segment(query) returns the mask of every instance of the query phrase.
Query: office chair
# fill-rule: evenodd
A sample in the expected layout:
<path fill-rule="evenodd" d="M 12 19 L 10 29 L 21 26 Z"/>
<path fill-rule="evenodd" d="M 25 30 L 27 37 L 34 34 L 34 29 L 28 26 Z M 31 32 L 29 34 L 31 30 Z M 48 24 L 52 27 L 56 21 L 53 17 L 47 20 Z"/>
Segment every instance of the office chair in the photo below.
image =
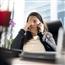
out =
<path fill-rule="evenodd" d="M 63 27 L 62 22 L 59 20 L 55 20 L 57 21 L 52 21 L 48 23 L 47 22 L 49 32 L 52 33 L 53 37 L 55 40 L 56 44 L 57 44 L 58 32 L 60 27 L 64 28 Z"/>

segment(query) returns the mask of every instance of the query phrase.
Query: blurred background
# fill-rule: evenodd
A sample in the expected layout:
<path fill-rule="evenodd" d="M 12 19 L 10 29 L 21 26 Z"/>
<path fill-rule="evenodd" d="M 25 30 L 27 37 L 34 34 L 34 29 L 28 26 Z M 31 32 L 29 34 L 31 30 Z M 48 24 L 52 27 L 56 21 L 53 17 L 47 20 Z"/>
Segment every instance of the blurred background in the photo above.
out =
<path fill-rule="evenodd" d="M 47 21 L 48 22 L 56 20 L 61 20 L 62 23 L 64 28 L 65 28 L 65 0 L 0 0 L 0 46 L 3 47 L 10 48 L 10 46 L 12 42 L 12 41 L 16 36 L 21 28 L 23 28 L 26 22 L 26 19 L 29 13 L 33 11 L 39 12 L 43 18 L 43 20 Z M 4 14 L 5 11 L 5 13 L 8 12 L 8 14 Z"/>

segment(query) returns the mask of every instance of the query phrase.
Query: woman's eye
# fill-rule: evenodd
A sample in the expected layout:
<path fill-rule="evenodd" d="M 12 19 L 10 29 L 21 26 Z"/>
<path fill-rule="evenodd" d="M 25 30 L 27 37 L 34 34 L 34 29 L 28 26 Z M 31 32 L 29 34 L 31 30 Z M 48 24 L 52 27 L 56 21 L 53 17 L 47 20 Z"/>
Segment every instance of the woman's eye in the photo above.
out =
<path fill-rule="evenodd" d="M 34 23 L 36 23 L 36 20 L 34 20 Z"/>

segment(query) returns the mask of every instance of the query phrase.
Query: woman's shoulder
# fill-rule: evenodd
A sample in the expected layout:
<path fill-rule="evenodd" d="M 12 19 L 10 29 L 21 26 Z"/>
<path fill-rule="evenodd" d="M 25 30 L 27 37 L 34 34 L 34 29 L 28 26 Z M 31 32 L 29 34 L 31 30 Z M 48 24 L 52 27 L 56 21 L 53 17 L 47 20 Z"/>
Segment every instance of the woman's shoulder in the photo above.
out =
<path fill-rule="evenodd" d="M 23 33 L 21 32 L 25 33 L 25 30 L 24 29 L 20 29 L 19 32 L 19 33 Z"/>
<path fill-rule="evenodd" d="M 53 37 L 52 33 L 50 32 L 45 32 L 46 37 L 51 38 L 49 37 Z"/>
<path fill-rule="evenodd" d="M 48 32 L 44 32 L 43 34 L 43 38 L 42 36 L 43 40 L 54 38 L 53 37 L 52 33 Z"/>

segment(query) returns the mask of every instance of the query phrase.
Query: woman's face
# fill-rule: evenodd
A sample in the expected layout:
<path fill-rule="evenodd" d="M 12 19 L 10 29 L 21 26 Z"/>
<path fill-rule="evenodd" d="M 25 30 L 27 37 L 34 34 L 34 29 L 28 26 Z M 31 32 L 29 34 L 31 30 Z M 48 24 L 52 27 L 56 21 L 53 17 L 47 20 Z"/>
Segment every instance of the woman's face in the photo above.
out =
<path fill-rule="evenodd" d="M 37 28 L 39 23 L 40 23 L 39 19 L 35 16 L 30 16 L 28 22 L 29 23 L 30 21 L 30 26 L 32 30 L 32 28 L 35 29 Z"/>
<path fill-rule="evenodd" d="M 42 33 L 44 29 L 44 24 L 40 22 L 40 20 L 35 16 L 30 16 L 28 20 L 28 24 L 31 25 L 29 27 L 30 33 L 31 31 L 34 35 L 35 34 L 41 30 Z"/>

